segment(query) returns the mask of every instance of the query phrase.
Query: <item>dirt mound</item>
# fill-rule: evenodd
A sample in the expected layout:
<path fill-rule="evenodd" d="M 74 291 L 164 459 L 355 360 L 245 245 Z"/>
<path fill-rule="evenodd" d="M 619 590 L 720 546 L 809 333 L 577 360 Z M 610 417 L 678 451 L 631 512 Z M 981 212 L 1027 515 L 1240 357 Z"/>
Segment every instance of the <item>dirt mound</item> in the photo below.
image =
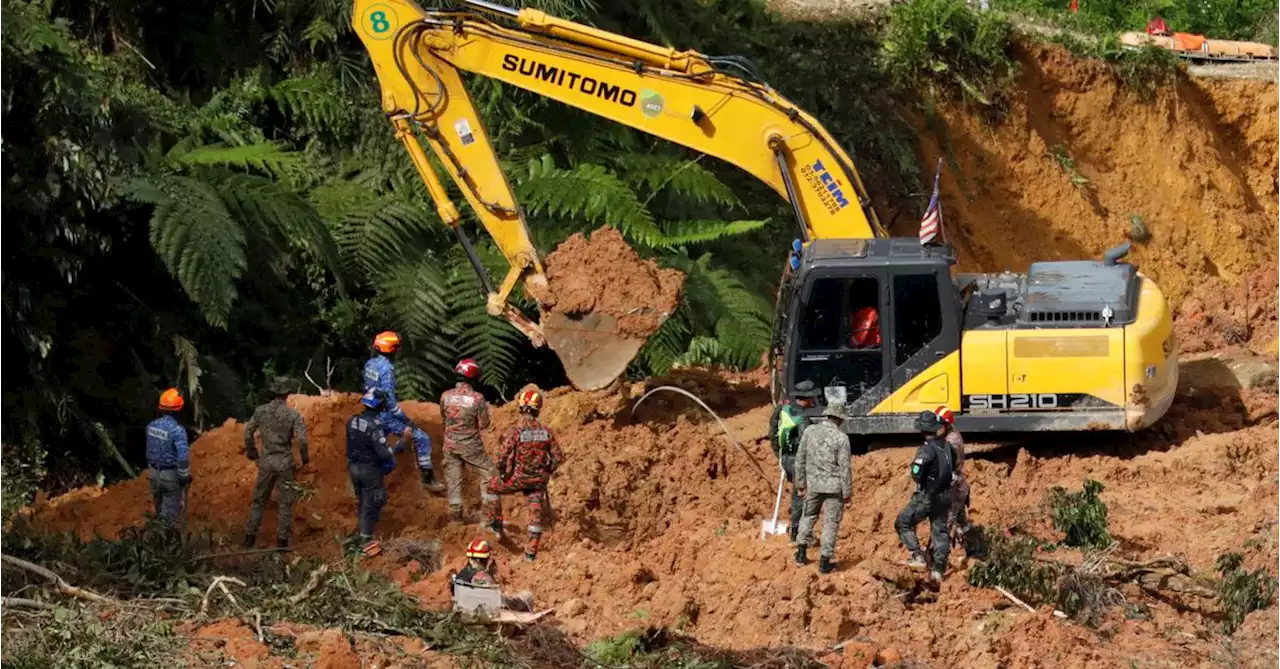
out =
<path fill-rule="evenodd" d="M 1278 323 L 1277 316 L 1277 287 L 1280 282 L 1280 273 L 1274 265 L 1250 271 L 1233 281 L 1220 277 L 1209 278 L 1196 286 L 1178 308 L 1175 321 L 1175 329 L 1181 353 L 1195 353 L 1230 347 L 1245 347 L 1254 353 L 1275 355 Z"/>
<path fill-rule="evenodd" d="M 678 306 L 684 274 L 675 269 L 660 269 L 654 261 L 642 259 L 615 228 L 606 226 L 593 232 L 589 239 L 583 232 L 572 235 L 545 258 L 545 271 L 549 286 L 548 294 L 542 302 L 543 311 L 573 316 L 594 312 L 607 314 L 617 320 L 620 333 L 644 339 L 656 332 L 664 320 Z"/>
<path fill-rule="evenodd" d="M 1021 69 L 1012 107 L 1000 122 L 988 122 L 986 110 L 955 103 L 939 104 L 935 114 L 915 117 L 923 165 L 934 165 L 940 155 L 947 160 L 942 181 L 946 234 L 955 243 L 962 268 L 990 271 L 1024 270 L 1031 261 L 1091 258 L 1132 236 L 1137 242 L 1129 259 L 1159 283 L 1174 304 L 1198 285 L 1218 277 L 1231 284 L 1253 268 L 1277 263 L 1277 86 L 1271 82 L 1180 80 L 1148 101 L 1139 100 L 1105 64 L 1074 59 L 1059 46 L 1026 45 L 1018 53 Z M 904 219 L 894 234 L 914 235 L 914 222 Z"/>

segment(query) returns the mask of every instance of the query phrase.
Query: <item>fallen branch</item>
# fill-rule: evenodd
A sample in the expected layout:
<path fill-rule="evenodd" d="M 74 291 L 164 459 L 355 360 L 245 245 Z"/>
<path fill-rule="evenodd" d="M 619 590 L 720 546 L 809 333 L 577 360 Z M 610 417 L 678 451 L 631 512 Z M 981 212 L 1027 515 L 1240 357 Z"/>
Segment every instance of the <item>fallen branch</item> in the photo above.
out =
<path fill-rule="evenodd" d="M 289 598 L 290 605 L 297 605 L 313 593 L 319 586 L 324 576 L 328 571 L 328 564 L 322 564 L 310 573 L 308 580 L 302 589 L 297 593 Z"/>
<path fill-rule="evenodd" d="M 1002 586 L 996 586 L 995 589 L 1010 601 L 1020 606 L 1030 612 L 1034 613 L 1036 610 L 1024 601 L 1014 595 Z"/>
<path fill-rule="evenodd" d="M 43 610 L 55 610 L 57 607 L 49 603 L 25 598 L 9 597 L 4 597 L 0 599 L 0 604 L 4 607 L 8 607 L 29 608 Z"/>
<path fill-rule="evenodd" d="M 238 605 L 237 601 L 227 588 L 225 583 L 232 583 L 243 587 L 247 587 L 244 582 L 236 578 L 224 576 L 216 576 L 208 587 L 203 597 L 200 612 L 200 616 L 206 616 L 211 595 L 215 588 L 220 589 L 233 605 Z"/>
<path fill-rule="evenodd" d="M 0 560 L 6 563 L 36 574 L 53 583 L 59 592 L 66 595 L 101 603 L 115 604 L 115 600 L 97 593 L 71 585 L 60 576 L 49 569 L 21 559 L 6 555 L 0 555 Z"/>
<path fill-rule="evenodd" d="M 274 547 L 270 548 L 257 549 L 229 552 L 203 554 L 192 558 L 187 562 L 196 562 L 209 559 L 252 555 L 282 552 L 291 552 L 293 549 L 286 547 Z"/>
<path fill-rule="evenodd" d="M 329 357 L 326 357 L 326 383 L 324 387 L 319 384 L 311 377 L 310 372 L 312 361 L 308 361 L 306 369 L 304 371 L 304 376 L 319 392 L 320 396 L 325 397 L 332 395 L 333 393 L 329 386 L 331 385 L 331 378 L 335 369 L 331 363 Z"/>

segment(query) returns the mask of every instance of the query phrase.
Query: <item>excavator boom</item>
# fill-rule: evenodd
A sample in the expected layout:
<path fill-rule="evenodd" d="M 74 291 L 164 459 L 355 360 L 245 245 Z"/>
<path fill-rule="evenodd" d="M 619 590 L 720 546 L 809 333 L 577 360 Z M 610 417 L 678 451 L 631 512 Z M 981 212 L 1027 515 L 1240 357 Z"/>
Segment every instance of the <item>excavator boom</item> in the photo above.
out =
<path fill-rule="evenodd" d="M 536 9 L 514 9 L 474 0 L 463 11 L 427 11 L 408 0 L 356 0 L 352 23 L 371 56 L 381 87 L 383 108 L 417 168 L 444 223 L 455 231 L 488 292 L 488 313 L 505 317 L 537 344 L 548 343 L 558 354 L 573 385 L 586 389 L 604 387 L 623 372 L 644 341 L 618 334 L 612 317 L 596 313 L 577 320 L 559 315 L 534 325 L 507 302 L 512 290 L 522 280 L 527 294 L 540 301 L 548 289 L 542 263 L 516 199 L 463 82 L 462 71 L 494 78 L 726 161 L 764 181 L 793 205 L 801 238 L 869 238 L 885 236 L 851 160 L 818 122 L 768 86 L 745 59 L 670 49 L 546 15 Z M 422 147 L 425 140 L 510 264 L 506 278 L 497 286 L 489 279 L 459 225 L 461 216 Z"/>

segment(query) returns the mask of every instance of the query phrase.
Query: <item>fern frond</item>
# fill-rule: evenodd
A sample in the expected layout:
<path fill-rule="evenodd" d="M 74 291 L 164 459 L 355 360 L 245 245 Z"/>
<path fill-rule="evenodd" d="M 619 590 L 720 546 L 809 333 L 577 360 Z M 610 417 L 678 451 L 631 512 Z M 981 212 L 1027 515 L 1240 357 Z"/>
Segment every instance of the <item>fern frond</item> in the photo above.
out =
<path fill-rule="evenodd" d="M 734 353 L 714 337 L 699 336 L 692 339 L 689 343 L 687 350 L 676 359 L 672 364 L 687 367 L 720 367 L 739 368 L 733 363 Z"/>
<path fill-rule="evenodd" d="M 402 263 L 406 257 L 418 253 L 414 239 L 434 226 L 424 210 L 406 203 L 392 196 L 385 196 L 353 201 L 345 213 L 331 203 L 325 203 L 331 217 L 327 217 L 328 225 L 336 244 L 342 267 L 349 276 L 374 277 L 389 267 Z"/>
<path fill-rule="evenodd" d="M 242 223 L 257 229 L 265 239 L 282 238 L 288 245 L 309 251 L 331 271 L 341 286 L 343 281 L 338 247 L 326 226 L 309 202 L 275 181 L 255 175 L 232 173 L 224 178 L 218 186 L 224 200 Z"/>
<path fill-rule="evenodd" d="M 530 214 L 577 218 L 595 224 L 609 224 L 637 243 L 652 248 L 661 244 L 661 233 L 654 222 L 652 215 L 640 201 L 635 191 L 616 176 L 601 166 L 586 164 L 567 170 L 557 168 L 550 156 L 544 155 L 540 161 L 531 161 L 516 186 L 517 196 Z"/>
<path fill-rule="evenodd" d="M 179 142 L 167 156 L 173 163 L 182 167 L 223 167 L 244 170 L 256 170 L 262 173 L 278 177 L 284 177 L 296 172 L 301 165 L 302 155 L 296 152 L 286 150 L 273 142 L 261 142 L 239 146 L 209 145 L 190 148 Z"/>
<path fill-rule="evenodd" d="M 657 194 L 667 189 L 678 195 L 700 203 L 708 203 L 731 208 L 741 208 L 741 202 L 737 195 L 713 173 L 696 160 L 689 160 L 675 155 L 631 153 L 617 155 L 610 161 L 629 182 L 644 187 L 652 193 Z"/>
<path fill-rule="evenodd" d="M 171 274 L 176 277 L 186 293 L 201 309 L 206 319 L 215 326 L 225 327 L 231 307 L 237 296 L 236 283 L 247 269 L 245 230 L 232 214 L 216 186 L 198 179 L 181 176 L 154 176 L 131 180 L 125 187 L 125 195 L 136 201 L 154 205 L 150 226 L 150 242 Z"/>
<path fill-rule="evenodd" d="M 718 240 L 723 238 L 741 235 L 762 228 L 770 222 L 767 218 L 763 220 L 741 220 L 733 221 L 711 220 L 695 220 L 671 221 L 663 223 L 661 246 L 665 248 L 674 248 Z"/>
<path fill-rule="evenodd" d="M 692 335 L 692 330 L 688 319 L 686 302 L 681 305 L 646 342 L 638 354 L 636 359 L 647 375 L 654 376 L 667 372 L 676 361 L 686 350 Z"/>
<path fill-rule="evenodd" d="M 448 301 L 448 286 L 443 274 L 437 267 L 439 260 L 433 257 L 425 257 L 415 262 L 402 262 L 378 275 L 377 283 L 381 288 L 378 294 L 378 309 L 384 320 L 406 339 L 406 348 L 411 355 L 423 363 L 424 375 L 433 385 L 447 382 L 456 352 L 452 344 L 457 333 L 450 320 L 451 314 Z"/>

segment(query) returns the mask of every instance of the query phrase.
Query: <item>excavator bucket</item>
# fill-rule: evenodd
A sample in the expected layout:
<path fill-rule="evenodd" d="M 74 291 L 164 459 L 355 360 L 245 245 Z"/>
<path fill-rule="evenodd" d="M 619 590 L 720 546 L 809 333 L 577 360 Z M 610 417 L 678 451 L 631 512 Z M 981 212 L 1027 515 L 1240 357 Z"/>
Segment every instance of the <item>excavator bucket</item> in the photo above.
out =
<path fill-rule="evenodd" d="M 607 386 L 624 373 L 631 360 L 637 355 L 646 340 L 619 333 L 616 319 L 608 314 L 593 312 L 578 318 L 558 313 L 543 314 L 541 325 L 547 343 L 560 359 L 566 374 L 573 386 L 581 390 L 597 390 Z"/>

